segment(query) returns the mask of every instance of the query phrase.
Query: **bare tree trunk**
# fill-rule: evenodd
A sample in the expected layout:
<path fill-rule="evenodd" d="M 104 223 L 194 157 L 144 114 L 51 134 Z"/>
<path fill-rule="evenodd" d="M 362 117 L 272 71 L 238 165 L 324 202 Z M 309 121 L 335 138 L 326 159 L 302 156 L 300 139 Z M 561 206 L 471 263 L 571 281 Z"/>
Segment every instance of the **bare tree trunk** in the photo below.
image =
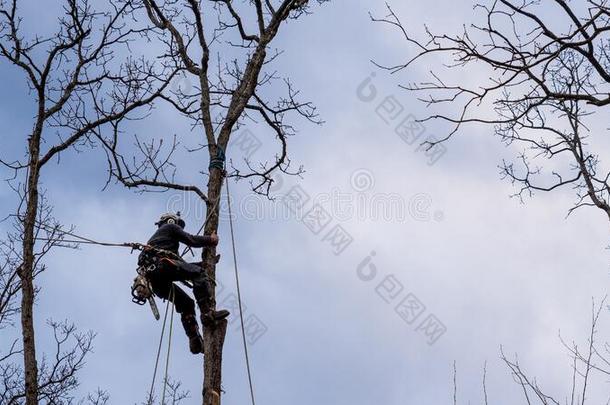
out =
<path fill-rule="evenodd" d="M 33 282 L 34 272 L 34 234 L 36 223 L 39 195 L 38 189 L 39 183 L 39 160 L 42 123 L 38 122 L 34 131 L 29 140 L 29 169 L 26 194 L 26 214 L 24 219 L 23 250 L 23 262 L 20 272 L 22 296 L 21 313 L 25 382 L 26 405 L 38 405 L 38 370 L 36 354 L 33 311 L 35 290 Z"/>
<path fill-rule="evenodd" d="M 204 330 L 205 351 L 204 374 L 203 405 L 220 405 L 221 401 L 220 399 L 222 375 L 222 353 L 227 327 L 227 320 L 222 320 L 213 327 L 209 327 Z"/>
<path fill-rule="evenodd" d="M 205 354 L 203 392 L 203 405 L 220 405 L 222 373 L 222 355 L 227 327 L 227 320 L 223 320 L 214 324 L 204 326 L 204 346 Z M 211 168 L 208 186 L 208 201 L 206 218 L 209 218 L 205 227 L 205 234 L 210 234 L 217 232 L 219 223 L 219 210 L 223 179 L 223 172 L 217 168 Z M 202 256 L 204 269 L 209 278 L 214 281 L 212 290 L 211 311 L 216 309 L 215 291 L 216 269 L 216 247 L 211 247 L 203 250 Z M 202 315 L 211 308 L 205 308 L 199 303 Z M 210 149 L 210 153 L 215 153 L 216 147 Z"/>
<path fill-rule="evenodd" d="M 115 49 L 127 49 L 130 42 L 149 32 L 153 27 L 134 27 L 135 21 L 128 17 L 134 5 L 130 0 L 115 1 L 102 11 L 93 10 L 88 1 L 69 0 L 64 2 L 63 13 L 59 16 L 57 32 L 47 37 L 21 30 L 20 0 L 0 0 L 0 61 L 5 61 L 21 69 L 26 75 L 28 86 L 35 97 L 37 109 L 32 132 L 27 141 L 28 163 L 22 163 L 18 158 L 11 162 L 0 159 L 0 165 L 15 171 L 15 179 L 25 169 L 25 187 L 19 178 L 19 195 L 23 193 L 18 212 L 23 231 L 19 238 L 22 243 L 19 267 L 21 298 L 21 313 L 26 405 L 37 405 L 39 394 L 49 404 L 59 403 L 45 392 L 51 384 L 55 384 L 61 370 L 54 370 L 48 383 L 44 370 L 37 367 L 33 312 L 36 290 L 33 282 L 40 264 L 39 259 L 46 253 L 44 248 L 37 252 L 44 244 L 36 245 L 37 230 L 45 209 L 41 208 L 45 199 L 39 192 L 40 173 L 45 164 L 52 161 L 84 139 L 125 118 L 136 109 L 146 108 L 161 95 L 177 71 L 170 67 L 159 67 L 135 58 L 116 64 Z M 46 242 L 47 251 L 60 240 Z M 38 49 L 44 44 L 49 48 L 44 52 Z M 108 96 L 112 103 L 100 102 Z M 46 55 L 40 63 L 38 53 Z M 48 128 L 52 128 L 48 137 L 44 131 Z"/>
<path fill-rule="evenodd" d="M 228 322 L 224 320 L 213 325 L 204 327 L 204 346 L 205 354 L 203 392 L 203 405 L 221 405 L 222 355 Z M 226 151 L 232 129 L 235 123 L 243 112 L 247 102 L 252 95 L 256 86 L 258 76 L 265 59 L 266 54 L 265 47 L 261 46 L 254 53 L 242 80 L 240 87 L 232 99 L 223 128 L 218 138 L 218 143 L 209 147 L 210 157 L 210 163 L 216 157 L 219 148 Z M 219 210 L 224 176 L 224 172 L 220 169 L 211 167 L 208 188 L 207 215 L 208 219 L 205 228 L 205 234 L 217 233 L 219 222 Z M 215 247 L 204 249 L 202 256 L 204 269 L 210 280 L 214 281 L 212 291 L 212 305 L 207 310 L 216 310 L 215 290 L 216 270 L 217 259 Z M 202 314 L 206 313 L 206 308 L 200 307 Z"/>
<path fill-rule="evenodd" d="M 309 13 L 309 0 L 258 0 L 249 2 L 253 13 L 240 15 L 231 0 L 220 0 L 212 2 L 218 14 L 218 25 L 213 29 L 206 29 L 201 1 L 189 0 L 183 3 L 167 0 L 144 0 L 143 4 L 149 19 L 156 28 L 164 32 L 162 37 L 169 51 L 161 57 L 171 66 L 177 66 L 189 76 L 196 77 L 199 83 L 199 104 L 195 105 L 194 96 L 179 89 L 164 97 L 181 113 L 193 121 L 194 128 L 203 127 L 204 143 L 199 146 L 208 147 L 210 162 L 218 158 L 218 151 L 226 152 L 231 135 L 245 120 L 254 116 L 261 118 L 278 140 L 280 150 L 270 162 L 264 161 L 258 166 L 249 164 L 245 158 L 247 171 L 244 175 L 238 168 L 232 167 L 231 177 L 251 179 L 254 192 L 268 195 L 273 172 L 277 170 L 290 174 L 301 174 L 301 167 L 292 173 L 289 169 L 290 163 L 287 153 L 287 136 L 294 133 L 293 127 L 284 121 L 286 113 L 293 113 L 319 125 L 315 108 L 311 103 L 297 101 L 298 91 L 294 90 L 289 80 L 284 80 L 288 94 L 274 103 L 264 99 L 256 92 L 277 79 L 275 73 L 260 75 L 266 63 L 270 63 L 279 55 L 278 51 L 268 57 L 267 50 L 284 23 Z M 206 203 L 207 211 L 204 235 L 217 233 L 219 222 L 219 203 L 224 177 L 223 169 L 210 167 L 207 195 L 197 185 L 176 183 L 174 175 L 166 176 L 165 170 L 176 166 L 169 161 L 177 143 L 172 144 L 167 160 L 158 161 L 163 142 L 153 143 L 142 152 L 143 160 L 136 170 L 117 151 L 117 140 L 102 141 L 110 156 L 111 174 L 127 187 L 138 187 L 146 191 L 154 188 L 195 192 Z M 205 356 L 203 390 L 203 405 L 220 405 L 222 353 L 227 327 L 226 319 L 211 325 L 202 318 Z M 211 46 L 220 43 L 221 32 L 232 30 L 243 40 L 240 45 L 227 40 L 228 45 L 244 52 L 243 67 L 238 58 L 226 64 L 219 55 L 219 61 L 209 57 L 214 54 Z M 213 283 L 216 278 L 216 247 L 207 247 L 202 254 L 203 271 Z M 215 291 L 213 286 L 211 302 L 198 302 L 202 315 L 216 310 Z M 224 67 L 216 74 L 209 74 L 210 62 Z M 191 54 L 191 49 L 198 45 L 200 58 L 198 62 Z M 245 19 L 255 17 L 251 28 L 256 30 L 251 33 Z M 208 31 L 215 33 L 212 40 L 205 39 Z M 212 114 L 212 106 L 222 111 Z M 329 0 L 316 0 L 321 4 Z"/>

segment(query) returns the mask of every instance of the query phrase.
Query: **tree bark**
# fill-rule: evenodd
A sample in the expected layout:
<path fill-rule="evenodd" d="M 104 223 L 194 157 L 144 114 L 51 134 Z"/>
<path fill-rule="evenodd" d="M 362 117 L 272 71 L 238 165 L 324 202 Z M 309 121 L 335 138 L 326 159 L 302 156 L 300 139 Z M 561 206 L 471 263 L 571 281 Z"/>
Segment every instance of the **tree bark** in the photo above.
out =
<path fill-rule="evenodd" d="M 203 331 L 205 356 L 204 363 L 203 405 L 221 405 L 222 354 L 227 328 L 227 320 L 223 320 L 214 324 L 206 324 Z M 218 231 L 221 192 L 224 174 L 217 168 L 211 168 L 208 187 L 207 221 L 204 234 L 211 234 Z M 209 279 L 213 281 L 211 311 L 216 309 L 215 291 L 216 269 L 216 247 L 210 247 L 203 250 L 202 256 L 204 269 Z M 210 155 L 215 157 L 217 147 L 210 147 Z M 202 315 L 211 308 L 204 308 L 199 302 Z"/>
<path fill-rule="evenodd" d="M 204 373 L 203 405 L 220 405 L 221 401 L 222 363 L 222 352 L 228 323 L 227 320 L 222 320 L 212 327 L 205 328 L 204 333 L 205 350 Z"/>
<path fill-rule="evenodd" d="M 35 231 L 39 197 L 39 167 L 40 143 L 42 128 L 42 123 L 38 122 L 28 143 L 29 165 L 26 194 L 26 213 L 23 222 L 23 263 L 20 270 L 22 296 L 21 305 L 21 317 L 25 379 L 25 387 L 26 405 L 38 405 L 38 371 L 36 355 L 33 308 L 35 291 L 33 282 L 34 272 L 34 263 Z"/>
<path fill-rule="evenodd" d="M 266 45 L 272 36 L 257 47 L 246 69 L 240 85 L 231 101 L 225 121 L 218 137 L 217 143 L 209 146 L 209 153 L 210 163 L 216 157 L 219 147 L 225 154 L 233 127 L 243 112 L 248 101 L 254 93 L 259 75 L 265 60 L 266 52 Z M 222 353 L 227 327 L 227 320 L 205 327 L 204 334 L 204 347 L 205 353 L 203 395 L 203 405 L 220 405 L 221 397 Z M 220 201 L 224 177 L 224 171 L 211 166 L 208 187 L 208 194 L 205 234 L 218 233 Z M 204 269 L 210 280 L 213 280 L 213 295 L 211 309 L 216 310 L 215 290 L 216 270 L 217 259 L 215 247 L 204 249 L 202 256 Z M 201 311 L 204 315 L 206 309 L 200 305 Z"/>

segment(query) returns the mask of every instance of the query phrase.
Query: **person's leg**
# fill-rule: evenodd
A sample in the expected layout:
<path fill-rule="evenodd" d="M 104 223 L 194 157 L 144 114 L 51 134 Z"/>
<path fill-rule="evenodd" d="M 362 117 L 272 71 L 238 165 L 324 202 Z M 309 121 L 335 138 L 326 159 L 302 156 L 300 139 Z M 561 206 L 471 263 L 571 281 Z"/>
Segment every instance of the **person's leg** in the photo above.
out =
<path fill-rule="evenodd" d="M 203 271 L 200 263 L 181 263 L 176 270 L 177 277 L 183 280 L 190 280 L 193 284 L 193 293 L 198 304 L 202 312 L 202 319 L 204 322 L 210 322 L 220 320 L 225 318 L 229 315 L 229 311 L 225 310 L 213 311 L 214 301 L 213 286 Z"/>
<path fill-rule="evenodd" d="M 170 300 L 170 293 L 172 282 L 169 280 L 163 277 L 161 273 L 157 269 L 155 271 L 148 273 L 147 277 L 150 282 L 153 292 L 157 296 L 162 299 L 166 300 Z"/>
<path fill-rule="evenodd" d="M 187 313 L 195 314 L 195 310 L 194 301 L 179 287 L 173 284 L 174 281 L 178 281 L 170 268 L 169 269 L 162 267 L 148 275 L 154 294 L 163 299 L 169 300 L 174 303 L 176 312 L 181 313 Z"/>
<path fill-rule="evenodd" d="M 180 313 L 181 317 L 181 321 L 186 334 L 189 339 L 189 347 L 192 354 L 203 353 L 203 341 L 199 329 L 195 313 L 195 303 L 184 290 L 174 284 L 171 269 L 162 268 L 150 275 L 151 285 L 155 294 L 161 298 L 170 300 L 174 303 L 176 312 Z"/>
<path fill-rule="evenodd" d="M 209 301 L 212 296 L 212 291 L 211 287 L 207 281 L 199 263 L 187 263 L 183 262 L 171 267 L 168 265 L 164 266 L 159 270 L 164 279 L 175 281 L 190 281 L 193 285 L 193 293 L 199 305 L 206 309 L 210 307 Z"/>
<path fill-rule="evenodd" d="M 170 300 L 174 303 L 176 312 L 182 315 L 195 315 L 195 302 L 183 289 L 176 285 L 172 283 L 173 291 L 170 291 Z"/>

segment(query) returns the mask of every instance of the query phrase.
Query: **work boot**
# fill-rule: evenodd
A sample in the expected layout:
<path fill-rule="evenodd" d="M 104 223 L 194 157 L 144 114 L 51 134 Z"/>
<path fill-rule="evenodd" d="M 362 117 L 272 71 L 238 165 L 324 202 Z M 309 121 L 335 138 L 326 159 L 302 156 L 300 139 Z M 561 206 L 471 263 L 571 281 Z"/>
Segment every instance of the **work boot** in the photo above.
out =
<path fill-rule="evenodd" d="M 202 295 L 207 298 L 198 299 L 197 303 L 201 311 L 201 318 L 202 326 L 209 325 L 227 318 L 231 313 L 227 310 L 215 310 L 215 301 L 212 294 L 213 290 L 211 287 L 209 282 L 206 282 L 204 291 L 199 290 L 200 292 L 200 296 Z M 197 298 L 197 292 L 195 291 Z"/>
<path fill-rule="evenodd" d="M 192 354 L 196 354 L 203 353 L 204 349 L 203 340 L 200 333 L 198 324 L 196 318 L 194 314 L 184 314 L 180 317 L 186 334 L 189 339 L 189 348 Z"/>
<path fill-rule="evenodd" d="M 201 319 L 202 323 L 204 326 L 213 323 L 217 322 L 226 318 L 230 315 L 230 311 L 222 309 L 224 310 L 212 311 L 207 312 L 209 313 L 203 314 L 201 315 Z"/>

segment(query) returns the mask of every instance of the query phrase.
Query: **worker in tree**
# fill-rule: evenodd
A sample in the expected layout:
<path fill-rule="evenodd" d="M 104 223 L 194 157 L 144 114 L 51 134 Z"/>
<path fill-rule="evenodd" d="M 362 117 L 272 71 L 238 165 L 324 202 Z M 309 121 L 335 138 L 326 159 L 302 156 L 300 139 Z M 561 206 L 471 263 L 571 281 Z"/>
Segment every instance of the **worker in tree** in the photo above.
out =
<path fill-rule="evenodd" d="M 154 262 L 153 270 L 146 273 L 154 294 L 161 298 L 170 300 L 174 303 L 176 311 L 180 313 L 182 323 L 189 340 L 190 351 L 194 354 L 203 353 L 203 343 L 195 313 L 195 303 L 184 290 L 173 283 L 179 281 L 190 281 L 193 285 L 193 292 L 199 306 L 202 310 L 202 322 L 204 326 L 209 323 L 224 319 L 229 315 L 229 311 L 225 310 L 216 311 L 212 310 L 213 296 L 213 291 L 211 283 L 204 271 L 201 263 L 188 263 L 182 260 L 179 254 L 179 247 L 180 243 L 196 248 L 218 245 L 218 236 L 214 234 L 207 236 L 192 235 L 184 231 L 185 223 L 179 214 L 163 214 L 156 224 L 159 227 L 147 243 L 153 249 L 145 249 L 139 257 L 139 266 Z"/>

